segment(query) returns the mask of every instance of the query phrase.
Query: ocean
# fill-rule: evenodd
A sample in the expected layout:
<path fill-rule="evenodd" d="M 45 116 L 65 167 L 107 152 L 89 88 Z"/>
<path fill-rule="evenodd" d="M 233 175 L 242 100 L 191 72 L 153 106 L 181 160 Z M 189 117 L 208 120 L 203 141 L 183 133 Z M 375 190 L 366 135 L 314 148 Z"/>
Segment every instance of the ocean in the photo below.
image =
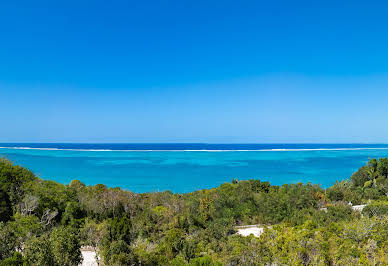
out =
<path fill-rule="evenodd" d="M 105 184 L 110 187 L 119 187 L 136 192 L 146 192 L 170 190 L 175 193 L 191 192 L 195 190 L 215 187 L 225 182 L 229 182 L 233 179 L 243 180 L 252 179 L 258 179 L 269 182 L 274 185 L 280 185 L 288 183 L 309 182 L 328 187 L 336 181 L 348 178 L 371 158 L 388 157 L 388 145 L 384 144 L 216 144 L 188 143 L 122 144 L 38 143 L 0 143 L 0 155 L 5 157 L 12 161 L 29 169 L 41 178 L 67 184 L 72 180 L 76 179 L 88 185 Z"/>

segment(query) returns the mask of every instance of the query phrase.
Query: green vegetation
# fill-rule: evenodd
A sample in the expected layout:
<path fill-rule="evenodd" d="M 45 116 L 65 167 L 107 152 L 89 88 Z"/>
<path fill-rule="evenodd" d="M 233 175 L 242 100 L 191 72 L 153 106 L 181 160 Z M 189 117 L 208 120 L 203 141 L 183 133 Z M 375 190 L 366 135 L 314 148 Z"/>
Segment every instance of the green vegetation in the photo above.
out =
<path fill-rule="evenodd" d="M 108 188 L 104 185 L 87 186 L 76 180 L 65 186 L 55 182 L 42 180 L 26 169 L 14 165 L 6 159 L 0 159 L 0 265 L 77 265 L 82 260 L 80 246 L 88 246 L 96 251 L 100 258 L 99 265 L 300 265 L 388 265 L 388 159 L 372 160 L 352 176 L 350 180 L 338 182 L 326 190 L 311 184 L 299 184 L 276 186 L 258 180 L 238 181 L 223 184 L 217 188 L 184 194 L 175 194 L 168 192 L 138 194 L 116 188 Z M 236 234 L 235 225 L 262 224 L 265 228 L 264 232 L 258 239 L 252 236 L 244 237 Z M 352 210 L 349 201 L 355 204 L 368 204 L 361 213 Z"/>

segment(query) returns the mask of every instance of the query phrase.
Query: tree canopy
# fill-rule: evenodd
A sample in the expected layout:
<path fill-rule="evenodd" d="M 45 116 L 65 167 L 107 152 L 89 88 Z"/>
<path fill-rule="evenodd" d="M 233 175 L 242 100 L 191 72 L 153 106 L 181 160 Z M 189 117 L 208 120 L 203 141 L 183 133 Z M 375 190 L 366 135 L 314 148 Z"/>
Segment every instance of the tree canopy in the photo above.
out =
<path fill-rule="evenodd" d="M 216 188 L 196 191 L 184 194 L 176 194 L 169 192 L 135 193 L 117 188 L 109 188 L 102 184 L 88 186 L 77 180 L 65 185 L 37 178 L 33 173 L 4 159 L 0 159 L 0 265 L 78 265 L 82 260 L 80 246 L 92 247 L 97 253 L 100 265 L 262 265 L 266 264 L 285 265 L 351 265 L 355 264 L 388 265 L 388 158 L 372 159 L 348 179 L 337 182 L 327 189 L 309 183 L 287 184 L 278 187 L 258 180 L 239 181 L 235 179 Z M 236 225 L 260 224 L 265 232 L 259 237 L 244 237 L 236 234 Z M 352 210 L 349 202 L 356 204 L 367 204 L 362 213 Z"/>

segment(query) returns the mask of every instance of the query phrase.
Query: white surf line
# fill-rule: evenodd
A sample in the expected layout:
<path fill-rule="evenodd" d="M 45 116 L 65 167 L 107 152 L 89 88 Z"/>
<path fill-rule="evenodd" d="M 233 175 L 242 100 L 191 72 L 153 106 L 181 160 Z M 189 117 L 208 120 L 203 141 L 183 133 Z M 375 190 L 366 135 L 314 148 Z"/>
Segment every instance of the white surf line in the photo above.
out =
<path fill-rule="evenodd" d="M 343 151 L 366 150 L 388 150 L 388 147 L 384 148 L 380 147 L 381 148 L 371 148 L 373 147 L 365 148 L 326 148 L 306 149 L 300 148 L 302 149 L 259 149 L 237 150 L 230 149 L 228 150 L 207 150 L 203 149 L 197 150 L 122 150 L 100 149 L 74 149 L 52 148 L 44 148 L 22 147 L 0 147 L 0 149 L 7 149 L 30 150 L 37 150 L 60 151 L 79 151 L 102 152 L 276 152 L 299 151 Z"/>

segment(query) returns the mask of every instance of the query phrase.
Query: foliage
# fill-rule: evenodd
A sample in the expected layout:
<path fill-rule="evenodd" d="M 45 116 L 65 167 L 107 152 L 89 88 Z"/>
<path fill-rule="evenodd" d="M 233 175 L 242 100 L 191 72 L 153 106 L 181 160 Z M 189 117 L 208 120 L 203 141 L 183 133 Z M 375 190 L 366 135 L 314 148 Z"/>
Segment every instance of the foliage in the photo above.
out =
<path fill-rule="evenodd" d="M 369 216 L 367 217 L 376 216 L 381 216 L 388 215 L 388 201 L 377 201 L 367 205 L 363 210 L 362 212 L 363 214 Z"/>
<path fill-rule="evenodd" d="M 372 159 L 349 179 L 341 181 L 326 189 L 310 184 L 295 184 L 276 186 L 257 180 L 240 181 L 235 179 L 216 188 L 184 194 L 174 194 L 170 192 L 147 193 L 137 194 L 117 188 L 109 188 L 104 185 L 87 186 L 76 179 L 66 186 L 52 181 L 45 181 L 35 177 L 30 171 L 1 158 L 0 163 L 0 265 L 78 265 L 82 260 L 80 250 L 81 245 L 91 247 L 97 254 L 100 265 L 307 265 L 352 265 L 356 264 L 375 265 L 386 265 L 388 261 L 388 179 L 388 159 Z M 260 224 L 266 229 L 260 237 L 243 237 L 236 234 L 235 225 Z M 355 204 L 368 203 L 361 214 L 352 210 L 348 202 Z"/>

